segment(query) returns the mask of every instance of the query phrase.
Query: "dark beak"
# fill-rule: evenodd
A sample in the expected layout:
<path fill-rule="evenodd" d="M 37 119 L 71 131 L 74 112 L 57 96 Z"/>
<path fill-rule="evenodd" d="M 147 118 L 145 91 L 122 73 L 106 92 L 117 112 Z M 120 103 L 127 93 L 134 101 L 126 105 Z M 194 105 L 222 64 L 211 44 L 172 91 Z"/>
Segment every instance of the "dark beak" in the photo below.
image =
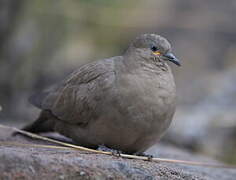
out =
<path fill-rule="evenodd" d="M 181 66 L 180 61 L 174 56 L 175 55 L 169 52 L 163 55 L 164 59 L 165 59 L 172 62 L 178 66 Z"/>

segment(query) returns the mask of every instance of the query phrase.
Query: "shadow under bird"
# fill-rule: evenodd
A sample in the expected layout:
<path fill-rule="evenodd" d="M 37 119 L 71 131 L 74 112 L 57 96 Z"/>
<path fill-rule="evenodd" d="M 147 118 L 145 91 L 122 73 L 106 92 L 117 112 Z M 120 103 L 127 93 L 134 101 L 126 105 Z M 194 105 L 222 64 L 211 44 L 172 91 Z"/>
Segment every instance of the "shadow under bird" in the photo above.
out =
<path fill-rule="evenodd" d="M 31 103 L 42 110 L 37 120 L 23 129 L 32 133 L 50 132 L 55 131 L 63 135 L 72 139 L 76 144 L 88 147 L 95 148 L 101 145 L 128 153 L 141 153 L 151 146 L 157 143 L 170 124 L 176 108 L 176 89 L 173 76 L 170 68 L 166 62 L 169 61 L 180 66 L 179 60 L 172 54 L 170 43 L 164 38 L 155 34 L 144 34 L 139 36 L 131 43 L 126 51 L 123 55 L 96 61 L 82 66 L 68 76 L 65 80 L 54 86 L 50 89 L 35 95 L 30 98 Z"/>

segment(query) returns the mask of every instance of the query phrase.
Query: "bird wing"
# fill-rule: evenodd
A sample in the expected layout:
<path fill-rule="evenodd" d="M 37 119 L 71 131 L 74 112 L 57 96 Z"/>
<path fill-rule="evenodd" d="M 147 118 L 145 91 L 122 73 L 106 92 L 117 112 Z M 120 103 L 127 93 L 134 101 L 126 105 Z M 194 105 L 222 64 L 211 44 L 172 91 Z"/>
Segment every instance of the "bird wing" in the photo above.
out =
<path fill-rule="evenodd" d="M 98 114 L 97 108 L 100 106 L 103 99 L 106 95 L 106 92 L 111 88 L 113 83 L 115 79 L 114 61 L 120 57 L 114 57 L 114 58 L 98 61 L 84 65 L 70 75 L 61 83 L 46 91 L 38 94 L 30 98 L 30 102 L 34 105 L 40 108 L 45 110 L 49 110 L 59 119 L 68 123 L 77 124 L 82 124 L 87 123 L 89 119 L 95 118 Z"/>

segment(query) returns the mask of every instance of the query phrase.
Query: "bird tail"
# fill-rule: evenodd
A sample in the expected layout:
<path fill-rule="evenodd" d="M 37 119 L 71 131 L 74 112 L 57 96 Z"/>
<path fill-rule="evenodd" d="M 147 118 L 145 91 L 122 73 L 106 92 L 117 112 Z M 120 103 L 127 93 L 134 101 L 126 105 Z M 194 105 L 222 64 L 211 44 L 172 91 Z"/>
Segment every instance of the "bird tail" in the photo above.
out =
<path fill-rule="evenodd" d="M 51 113 L 50 111 L 44 110 L 40 113 L 40 114 L 38 118 L 37 117 L 36 121 L 26 126 L 21 130 L 23 130 L 33 133 L 38 133 L 49 132 L 53 132 L 54 130 L 54 126 L 55 122 L 54 119 L 55 119 Z"/>

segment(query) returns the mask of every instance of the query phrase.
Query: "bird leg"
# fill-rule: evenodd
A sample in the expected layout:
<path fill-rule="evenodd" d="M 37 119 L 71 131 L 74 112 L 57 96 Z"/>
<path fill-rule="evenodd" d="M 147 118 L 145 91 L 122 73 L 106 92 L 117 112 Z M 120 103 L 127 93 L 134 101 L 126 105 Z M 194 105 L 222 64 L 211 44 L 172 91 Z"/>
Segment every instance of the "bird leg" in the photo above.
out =
<path fill-rule="evenodd" d="M 134 155 L 138 156 L 142 156 L 147 157 L 148 162 L 149 161 L 152 161 L 153 157 L 153 155 L 148 154 L 141 152 L 143 153 L 134 153 Z"/>
<path fill-rule="evenodd" d="M 112 154 L 113 155 L 119 157 L 120 157 L 120 154 L 122 154 L 122 151 L 110 148 L 109 148 L 104 145 L 99 145 L 97 149 L 98 150 L 107 152 L 111 152 Z"/>

